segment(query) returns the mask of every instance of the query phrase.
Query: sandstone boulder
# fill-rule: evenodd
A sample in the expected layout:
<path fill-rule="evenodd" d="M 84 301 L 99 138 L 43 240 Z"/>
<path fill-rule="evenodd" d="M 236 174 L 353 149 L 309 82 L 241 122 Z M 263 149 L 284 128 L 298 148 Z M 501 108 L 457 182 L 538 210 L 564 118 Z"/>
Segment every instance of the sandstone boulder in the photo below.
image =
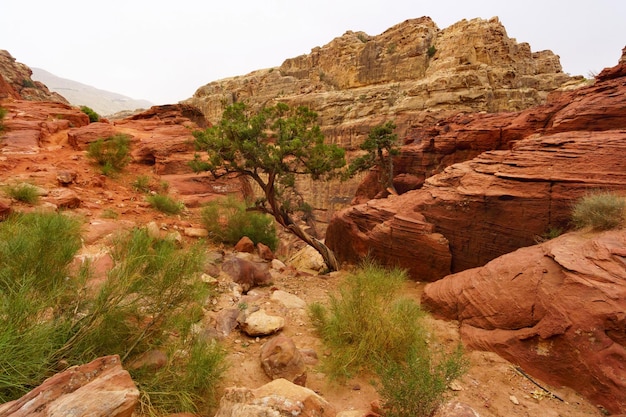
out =
<path fill-rule="evenodd" d="M 333 417 L 337 414 L 335 408 L 323 398 L 310 389 L 296 385 L 284 379 L 277 379 L 256 389 L 243 388 L 237 387 L 227 388 L 220 402 L 219 408 L 214 417 L 244 416 L 257 417 L 267 416 L 284 417 L 300 416 L 305 417 Z"/>
<path fill-rule="evenodd" d="M 261 365 L 266 375 L 272 379 L 284 378 L 298 385 L 305 386 L 306 382 L 306 366 L 303 357 L 292 339 L 282 334 L 271 339 L 262 346 L 260 355 Z"/>
<path fill-rule="evenodd" d="M 18 400 L 0 405 L 0 414 L 4 417 L 20 417 L 24 416 L 39 417 L 87 416 L 102 417 L 131 417 L 139 399 L 139 393 L 128 372 L 122 368 L 120 358 L 116 355 L 99 358 L 87 364 L 71 368 L 48 379 L 41 385 Z"/>
<path fill-rule="evenodd" d="M 422 298 L 422 305 L 437 317 L 459 321 L 463 341 L 472 349 L 493 351 L 537 377 L 553 385 L 570 387 L 613 413 L 626 413 L 626 279 L 626 230 L 618 230 L 595 234 L 584 232 L 569 233 L 536 246 L 527 247 L 495 259 L 483 267 L 463 271 L 426 286 Z"/>
<path fill-rule="evenodd" d="M 251 311 L 245 310 L 239 314 L 238 321 L 240 329 L 249 336 L 253 337 L 260 336 L 266 336 L 274 334 L 283 329 L 285 325 L 285 319 L 282 317 L 267 314 L 263 308 L 255 311 Z"/>
<path fill-rule="evenodd" d="M 271 281 L 271 276 L 267 269 L 266 265 L 264 265 L 236 257 L 232 257 L 224 262 L 222 265 L 222 270 L 228 274 L 232 279 L 233 281 L 241 286 L 243 291 L 246 292 L 256 286 L 268 285 Z"/>

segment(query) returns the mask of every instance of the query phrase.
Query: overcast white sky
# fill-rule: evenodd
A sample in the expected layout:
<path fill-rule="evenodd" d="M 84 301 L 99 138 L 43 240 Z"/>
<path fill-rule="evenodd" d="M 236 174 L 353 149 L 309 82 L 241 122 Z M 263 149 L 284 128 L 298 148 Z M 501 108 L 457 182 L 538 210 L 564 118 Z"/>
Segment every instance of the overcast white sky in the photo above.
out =
<path fill-rule="evenodd" d="M 573 75 L 586 75 L 616 65 L 626 42 L 626 0 L 515 0 L 319 0 L 313 1 L 279 0 L 110 0 L 106 1 L 52 0 L 10 1 L 2 0 L 0 6 L 0 49 L 6 49 L 20 62 L 43 69 L 59 76 L 138 99 L 147 99 L 157 104 L 174 103 L 192 96 L 197 88 L 212 81 L 227 77 L 246 74 L 257 69 L 279 66 L 285 59 L 308 53 L 314 47 L 324 45 L 349 30 L 376 35 L 407 19 L 430 16 L 441 30 L 462 19 L 499 17 L 509 36 L 530 44 L 533 51 L 549 49 L 560 56 L 564 71 Z"/>

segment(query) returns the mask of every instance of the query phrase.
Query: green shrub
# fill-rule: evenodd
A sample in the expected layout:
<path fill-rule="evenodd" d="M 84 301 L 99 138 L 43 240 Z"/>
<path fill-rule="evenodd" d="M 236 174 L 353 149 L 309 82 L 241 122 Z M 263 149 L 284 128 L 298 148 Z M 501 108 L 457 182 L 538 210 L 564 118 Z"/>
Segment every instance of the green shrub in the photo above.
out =
<path fill-rule="evenodd" d="M 434 45 L 430 45 L 427 51 L 427 54 L 430 59 L 431 58 L 436 54 L 437 50 L 435 46 Z"/>
<path fill-rule="evenodd" d="M 70 324 L 69 320 L 63 318 L 64 314 L 75 306 L 73 299 L 79 286 L 78 280 L 68 279 L 70 263 L 81 246 L 80 235 L 80 223 L 63 215 L 48 213 L 30 213 L 11 216 L 0 224 L 0 318 L 0 390 L 0 404 L 18 398 L 38 385 L 51 373 L 56 365 L 55 355 L 64 343 Z"/>
<path fill-rule="evenodd" d="M 584 228 L 588 227 L 594 230 L 608 230 L 620 227 L 624 221 L 625 210 L 626 206 L 624 198 L 609 192 L 600 192 L 587 195 L 581 198 L 574 206 L 572 212 L 572 221 L 577 228 Z"/>
<path fill-rule="evenodd" d="M 158 371 L 142 369 L 133 371 L 133 378 L 141 392 L 142 410 L 151 415 L 184 411 L 205 413 L 208 406 L 214 403 L 215 389 L 224 370 L 224 352 L 220 346 L 197 340 L 192 332 L 192 324 L 201 317 L 198 313 L 209 295 L 207 287 L 197 279 L 205 262 L 201 245 L 179 250 L 172 242 L 151 238 L 145 229 L 137 229 L 116 238 L 111 254 L 114 264 L 105 282 L 98 288 L 85 291 L 88 268 L 82 268 L 73 276 L 69 266 L 81 244 L 79 223 L 63 215 L 35 213 L 11 217 L 0 224 L 0 351 L 0 402 L 4 403 L 22 396 L 58 370 L 59 363 L 73 365 L 87 362 L 104 355 L 119 354 L 125 364 L 150 349 L 159 349 L 168 354 L 168 365 Z"/>
<path fill-rule="evenodd" d="M 174 199 L 167 195 L 161 194 L 154 194 L 156 195 L 151 195 L 146 198 L 149 204 L 154 208 L 164 213 L 169 214 L 177 214 L 184 210 L 184 204 Z"/>
<path fill-rule="evenodd" d="M 22 80 L 22 87 L 27 88 L 36 88 L 36 84 L 30 79 L 26 79 L 26 78 Z"/>
<path fill-rule="evenodd" d="M 139 192 L 147 193 L 151 191 L 150 187 L 151 179 L 149 176 L 145 175 L 140 175 L 133 181 L 132 185 L 135 190 Z"/>
<path fill-rule="evenodd" d="M 278 244 L 278 240 L 273 217 L 257 211 L 247 211 L 245 202 L 243 202 L 231 196 L 210 202 L 201 210 L 202 221 L 205 227 L 209 232 L 209 237 L 216 243 L 236 244 L 242 237 L 246 236 L 250 238 L 255 244 L 260 242 L 275 250 Z"/>
<path fill-rule="evenodd" d="M 87 115 L 88 115 L 90 123 L 97 122 L 100 120 L 100 117 L 94 110 L 89 107 L 85 106 L 80 106 L 80 110 Z"/>
<path fill-rule="evenodd" d="M 96 162 L 101 168 L 103 174 L 108 175 L 112 175 L 119 172 L 129 163 L 131 159 L 129 154 L 130 150 L 130 139 L 127 135 L 119 134 L 106 138 L 102 138 L 90 143 L 88 147 L 88 156 Z"/>
<path fill-rule="evenodd" d="M 40 196 L 37 187 L 27 183 L 18 183 L 14 184 L 7 185 L 3 188 L 8 196 L 16 200 L 30 204 L 36 204 L 38 201 Z"/>
<path fill-rule="evenodd" d="M 406 357 L 403 361 L 391 360 L 381 362 L 376 370 L 380 380 L 378 391 L 381 398 L 382 406 L 385 411 L 384 415 L 388 417 L 398 417 L 431 416 L 447 398 L 448 384 L 463 374 L 467 363 L 463 358 L 463 352 L 460 346 L 451 353 L 438 352 L 434 355 L 430 352 L 413 347 L 407 352 Z"/>
<path fill-rule="evenodd" d="M 322 369 L 333 379 L 343 380 L 361 373 L 372 373 L 378 375 L 380 393 L 387 415 L 398 417 L 403 416 L 429 415 L 444 400 L 447 384 L 462 373 L 464 366 L 460 347 L 451 355 L 433 350 L 427 339 L 427 330 L 422 321 L 424 314 L 414 300 L 399 296 L 406 278 L 405 272 L 398 269 L 386 269 L 367 260 L 339 286 L 339 295 L 330 294 L 328 308 L 316 302 L 309 307 L 309 314 L 325 345 L 333 353 L 322 360 Z"/>
<path fill-rule="evenodd" d="M 412 345 L 424 342 L 424 328 L 420 324 L 423 314 L 417 303 L 405 298 L 398 298 L 398 294 L 406 279 L 406 273 L 398 269 L 388 270 L 371 262 L 367 261 L 340 286 L 338 295 L 330 294 L 328 309 L 320 304 L 313 304 L 310 308 L 311 317 L 324 342 L 334 352 L 323 365 L 327 373 L 333 378 L 346 378 L 363 371 L 374 371 L 376 364 L 386 358 L 389 352 L 393 352 L 398 360 L 403 359 Z"/>
<path fill-rule="evenodd" d="M 6 117 L 7 111 L 5 108 L 1 107 L 0 108 L 0 131 L 1 133 L 4 129 L 4 118 Z"/>

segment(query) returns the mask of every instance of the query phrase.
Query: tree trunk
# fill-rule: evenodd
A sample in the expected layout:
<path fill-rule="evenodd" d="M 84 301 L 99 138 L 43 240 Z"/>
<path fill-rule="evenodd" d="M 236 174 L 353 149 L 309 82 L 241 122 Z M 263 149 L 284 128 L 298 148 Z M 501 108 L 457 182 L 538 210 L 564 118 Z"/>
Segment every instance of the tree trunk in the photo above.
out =
<path fill-rule="evenodd" d="M 323 243 L 317 239 L 313 237 L 308 234 L 298 226 L 293 223 L 286 227 L 289 231 L 314 248 L 319 252 L 328 267 L 330 272 L 339 270 L 340 266 L 333 252 Z"/>

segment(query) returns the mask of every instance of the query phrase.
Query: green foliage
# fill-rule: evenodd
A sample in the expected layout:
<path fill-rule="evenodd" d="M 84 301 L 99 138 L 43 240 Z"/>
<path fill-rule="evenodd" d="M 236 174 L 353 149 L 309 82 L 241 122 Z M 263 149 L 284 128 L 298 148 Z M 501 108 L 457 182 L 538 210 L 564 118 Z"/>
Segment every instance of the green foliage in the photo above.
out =
<path fill-rule="evenodd" d="M 466 362 L 463 358 L 463 352 L 460 346 L 454 351 L 450 353 L 440 352 L 433 354 L 413 346 L 406 354 L 404 361 L 390 360 L 381 362 L 376 370 L 380 378 L 378 389 L 386 416 L 395 417 L 431 416 L 447 397 L 447 389 L 449 383 L 463 374 L 466 367 Z"/>
<path fill-rule="evenodd" d="M 87 115 L 88 115 L 90 123 L 97 122 L 100 120 L 100 117 L 94 110 L 87 106 L 80 106 L 80 110 Z"/>
<path fill-rule="evenodd" d="M 36 88 L 36 84 L 30 79 L 26 79 L 26 78 L 22 80 L 22 87 L 27 88 Z"/>
<path fill-rule="evenodd" d="M 390 121 L 376 126 L 371 129 L 366 140 L 360 145 L 360 149 L 367 152 L 363 156 L 356 158 L 350 165 L 345 175 L 347 177 L 352 177 L 357 173 L 378 166 L 380 170 L 381 185 L 385 188 L 389 187 L 393 189 L 393 161 L 392 157 L 399 154 L 399 148 L 397 147 L 398 137 L 393 132 L 397 126 L 393 122 Z"/>
<path fill-rule="evenodd" d="M 338 295 L 330 295 L 328 308 L 318 304 L 313 304 L 309 311 L 314 324 L 324 342 L 333 353 L 324 363 L 324 368 L 332 378 L 346 378 L 363 371 L 374 371 L 376 364 L 387 358 L 388 354 L 393 354 L 397 360 L 404 358 L 411 346 L 425 342 L 424 328 L 419 324 L 423 314 L 418 304 L 406 298 L 399 298 L 398 294 L 406 280 L 406 273 L 398 269 L 388 270 L 368 260 L 340 286 Z"/>
<path fill-rule="evenodd" d="M 217 387 L 222 375 L 226 369 L 225 364 L 226 355 L 224 349 L 216 343 L 196 340 L 187 347 L 181 346 L 186 349 L 185 356 L 171 349 L 168 355 L 171 359 L 164 368 L 158 370 L 152 375 L 150 371 L 140 370 L 131 372 L 131 377 L 136 381 L 141 393 L 139 409 L 142 415 L 157 416 L 181 412 L 208 415 L 211 407 L 216 404 Z"/>
<path fill-rule="evenodd" d="M 140 192 L 147 193 L 151 191 L 150 185 L 151 181 L 150 177 L 146 175 L 140 175 L 133 181 L 132 186 L 135 190 Z"/>
<path fill-rule="evenodd" d="M 150 413 L 182 411 L 199 412 L 213 403 L 216 386 L 224 369 L 224 353 L 218 345 L 197 341 L 191 331 L 192 324 L 201 317 L 197 313 L 209 295 L 208 289 L 197 278 L 205 261 L 200 245 L 179 250 L 174 243 L 151 238 L 146 230 L 137 229 L 116 238 L 111 255 L 115 263 L 103 285 L 86 291 L 87 268 L 82 268 L 73 276 L 69 266 L 81 244 L 79 223 L 63 215 L 35 213 L 11 217 L 0 225 L 0 377 L 0 403 L 16 399 L 36 386 L 58 369 L 58 363 L 81 364 L 105 355 L 118 354 L 126 362 L 151 349 L 160 349 L 168 354 L 169 363 L 158 371 L 143 369 L 133 371 L 133 377 L 141 391 L 142 409 Z"/>
<path fill-rule="evenodd" d="M 236 103 L 225 108 L 221 122 L 203 131 L 194 132 L 196 149 L 208 153 L 206 159 L 197 154 L 190 164 L 195 171 L 210 171 L 214 176 L 218 177 L 234 173 L 245 176 L 254 181 L 264 193 L 264 199 L 257 201 L 256 208 L 271 215 L 288 231 L 318 249 L 331 269 L 338 269 L 338 263 L 321 242 L 315 241 L 300 228 L 291 217 L 292 211 L 302 206 L 302 195 L 298 192 L 296 178 L 302 176 L 317 180 L 329 178 L 345 165 L 345 151 L 336 145 L 325 144 L 323 135 L 317 121 L 317 114 L 306 107 L 291 108 L 282 102 L 254 113 L 243 103 Z"/>
<path fill-rule="evenodd" d="M 201 210 L 202 221 L 205 227 L 209 232 L 209 236 L 214 242 L 219 243 L 235 244 L 244 236 L 249 237 L 255 244 L 260 242 L 275 250 L 278 244 L 278 240 L 272 217 L 260 212 L 247 210 L 245 202 L 236 199 L 235 197 L 230 196 L 228 197 L 210 202 Z"/>
<path fill-rule="evenodd" d="M 8 196 L 16 200 L 30 204 L 36 204 L 39 199 L 39 193 L 37 187 L 27 183 L 18 183 L 14 184 L 5 185 L 4 190 Z"/>
<path fill-rule="evenodd" d="M 624 222 L 626 204 L 626 200 L 622 197 L 609 192 L 597 192 L 582 197 L 574 206 L 572 212 L 572 221 L 577 228 L 584 228 L 588 227 L 594 230 L 608 230 L 620 227 Z"/>
<path fill-rule="evenodd" d="M 430 45 L 427 51 L 427 54 L 430 59 L 431 58 L 436 54 L 437 50 L 435 46 L 434 45 Z"/>
<path fill-rule="evenodd" d="M 87 153 L 89 157 L 95 161 L 101 168 L 102 173 L 106 175 L 113 175 L 121 171 L 130 161 L 130 138 L 126 135 L 122 134 L 118 134 L 110 137 L 99 139 L 89 144 Z"/>
<path fill-rule="evenodd" d="M 64 314 L 75 305 L 71 297 L 77 290 L 77 280 L 68 280 L 69 265 L 80 246 L 80 224 L 71 218 L 57 214 L 43 213 L 31 213 L 12 216 L 0 224 L 0 318 L 0 403 L 18 398 L 42 382 L 56 364 L 54 360 L 55 353 L 62 345 L 70 323 L 65 320 L 49 320 Z"/>
<path fill-rule="evenodd" d="M 339 289 L 339 295 L 330 295 L 328 308 L 316 302 L 309 307 L 309 314 L 324 343 L 333 354 L 323 359 L 322 368 L 332 378 L 346 379 L 359 373 L 375 373 L 379 379 L 378 387 L 386 415 L 397 417 L 430 415 L 444 399 L 447 385 L 451 380 L 461 375 L 465 367 L 460 345 L 453 354 L 432 349 L 432 341 L 427 340 L 427 330 L 422 322 L 423 314 L 415 300 L 399 296 L 406 278 L 405 272 L 398 269 L 387 270 L 367 260 L 357 271 L 349 276 Z"/>
<path fill-rule="evenodd" d="M 100 216 L 101 218 L 112 219 L 116 219 L 119 217 L 119 213 L 114 210 L 110 208 L 105 208 L 107 209 L 104 209 Z"/>
<path fill-rule="evenodd" d="M 0 108 L 0 132 L 2 132 L 3 131 L 5 127 L 3 122 L 5 117 L 6 117 L 7 111 L 5 108 L 1 107 Z"/>
<path fill-rule="evenodd" d="M 177 214 L 184 210 L 185 206 L 182 202 L 178 201 L 167 195 L 163 194 L 156 194 L 145 197 L 146 199 L 151 206 L 156 209 L 166 214 Z"/>

